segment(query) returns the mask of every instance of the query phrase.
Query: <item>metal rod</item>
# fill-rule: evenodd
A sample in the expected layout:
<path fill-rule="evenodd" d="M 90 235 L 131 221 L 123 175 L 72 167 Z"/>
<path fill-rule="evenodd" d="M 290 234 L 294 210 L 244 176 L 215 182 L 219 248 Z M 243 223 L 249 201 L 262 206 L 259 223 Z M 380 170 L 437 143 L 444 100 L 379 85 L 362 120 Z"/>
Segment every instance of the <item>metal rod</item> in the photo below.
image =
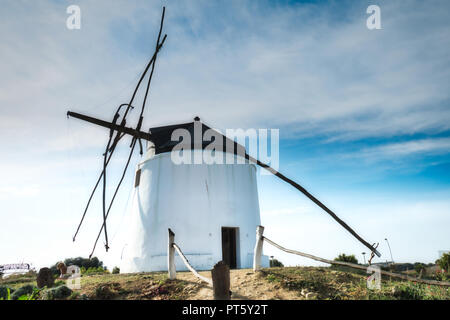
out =
<path fill-rule="evenodd" d="M 389 242 L 387 238 L 385 238 L 386 242 L 387 242 L 390 253 L 392 263 L 394 263 L 394 262 L 391 249 Z"/>

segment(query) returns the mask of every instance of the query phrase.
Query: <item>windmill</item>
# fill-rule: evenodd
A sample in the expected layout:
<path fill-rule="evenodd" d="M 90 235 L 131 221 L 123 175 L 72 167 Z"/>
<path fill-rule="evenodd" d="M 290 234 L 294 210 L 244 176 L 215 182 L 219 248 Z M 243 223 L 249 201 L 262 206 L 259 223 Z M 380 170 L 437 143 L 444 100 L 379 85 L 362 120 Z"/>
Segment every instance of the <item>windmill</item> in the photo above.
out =
<path fill-rule="evenodd" d="M 218 261 L 223 259 L 232 267 L 242 268 L 251 266 L 252 257 L 255 240 L 253 236 L 254 231 L 260 223 L 260 218 L 256 180 L 256 165 L 264 168 L 302 193 L 322 209 L 376 255 L 381 256 L 374 246 L 368 243 L 326 206 L 299 184 L 285 176 L 268 165 L 247 154 L 244 147 L 202 123 L 197 116 L 193 122 L 151 128 L 146 132 L 141 130 L 143 115 L 158 54 L 168 35 L 161 36 L 164 22 L 165 8 L 163 8 L 159 32 L 154 53 L 141 76 L 129 102 L 119 105 L 111 121 L 102 120 L 78 113 L 69 111 L 66 115 L 109 129 L 109 139 L 103 155 L 103 168 L 90 196 L 73 239 L 74 242 L 82 224 L 94 194 L 102 181 L 102 208 L 103 222 L 90 255 L 91 257 L 103 231 L 105 239 L 105 250 L 109 249 L 107 226 L 106 222 L 112 206 L 126 173 L 135 148 L 138 143 L 141 156 L 145 154 L 142 140 L 147 141 L 145 155 L 136 168 L 134 191 L 130 215 L 130 231 L 127 235 L 128 239 L 127 247 L 122 251 L 123 255 L 121 272 L 133 272 L 167 270 L 166 257 L 166 232 L 169 227 L 176 232 L 178 241 L 182 241 L 190 261 L 196 269 L 209 269 Z M 221 156 L 244 160 L 245 164 L 175 164 L 171 158 L 171 154 L 181 143 L 173 138 L 175 133 L 182 129 L 195 139 L 182 141 L 183 152 L 188 152 L 194 156 L 208 148 L 212 142 L 204 139 L 206 132 L 213 136 L 216 144 L 230 146 Z M 113 154 L 119 142 L 126 134 L 132 137 L 130 152 L 121 177 L 108 206 L 106 202 L 107 168 Z M 147 74 L 148 78 L 138 122 L 135 127 L 127 126 L 126 118 L 134 107 L 136 94 Z M 268 265 L 268 258 L 263 264 Z"/>

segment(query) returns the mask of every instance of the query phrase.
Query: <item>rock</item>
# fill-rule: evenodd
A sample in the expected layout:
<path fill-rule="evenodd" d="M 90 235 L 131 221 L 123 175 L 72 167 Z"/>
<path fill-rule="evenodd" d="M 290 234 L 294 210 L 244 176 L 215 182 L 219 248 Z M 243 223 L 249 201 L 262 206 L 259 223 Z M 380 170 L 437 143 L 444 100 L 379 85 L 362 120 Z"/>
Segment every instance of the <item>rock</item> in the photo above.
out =
<path fill-rule="evenodd" d="M 32 285 L 26 285 L 24 286 L 23 286 L 18 289 L 11 294 L 11 299 L 13 300 L 17 300 L 23 295 L 29 295 L 33 293 L 33 289 L 34 289 Z"/>
<path fill-rule="evenodd" d="M 306 289 L 302 289 L 301 291 L 301 295 L 304 296 L 306 296 L 308 292 Z"/>
<path fill-rule="evenodd" d="M 95 291 L 95 298 L 101 300 L 110 300 L 114 298 L 117 295 L 116 292 L 112 291 L 109 284 L 105 284 L 97 287 Z"/>
<path fill-rule="evenodd" d="M 45 267 L 40 269 L 36 279 L 38 288 L 42 288 L 46 286 L 49 288 L 53 286 L 54 282 L 54 278 L 52 273 L 50 269 Z"/>
<path fill-rule="evenodd" d="M 317 298 L 317 294 L 312 292 L 310 292 L 306 294 L 306 298 L 309 300 L 312 300 Z"/>
<path fill-rule="evenodd" d="M 64 276 L 67 272 L 67 267 L 63 262 L 59 262 L 57 265 L 57 268 L 60 272 L 60 278 L 63 278 Z"/>
<path fill-rule="evenodd" d="M 44 299 L 47 300 L 64 299 L 68 297 L 72 294 L 72 290 L 66 286 L 64 285 L 49 289 L 44 292 Z"/>
<path fill-rule="evenodd" d="M 7 298 L 7 291 L 9 288 L 10 294 L 11 295 L 14 291 L 15 290 L 6 286 L 0 286 L 0 300 L 2 299 L 6 300 Z"/>

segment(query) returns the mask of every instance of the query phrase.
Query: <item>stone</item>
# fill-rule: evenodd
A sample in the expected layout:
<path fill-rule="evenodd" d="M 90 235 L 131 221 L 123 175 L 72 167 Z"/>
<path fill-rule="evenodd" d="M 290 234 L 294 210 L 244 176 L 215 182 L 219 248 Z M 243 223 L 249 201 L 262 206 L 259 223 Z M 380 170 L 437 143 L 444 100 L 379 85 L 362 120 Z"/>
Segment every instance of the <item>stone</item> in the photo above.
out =
<path fill-rule="evenodd" d="M 42 288 L 46 286 L 49 288 L 53 286 L 54 282 L 54 278 L 52 273 L 50 269 L 46 267 L 40 269 L 36 279 L 38 288 Z"/>
<path fill-rule="evenodd" d="M 59 300 L 67 298 L 71 295 L 73 291 L 71 289 L 64 285 L 54 288 L 48 289 L 44 292 L 43 297 L 44 295 L 44 300 Z"/>
<path fill-rule="evenodd" d="M 57 265 L 57 268 L 60 272 L 60 278 L 64 278 L 64 274 L 65 276 L 67 272 L 67 267 L 63 262 L 59 262 Z"/>
<path fill-rule="evenodd" d="M 306 294 L 306 299 L 311 300 L 315 299 L 317 298 L 317 294 L 312 292 L 310 292 Z"/>

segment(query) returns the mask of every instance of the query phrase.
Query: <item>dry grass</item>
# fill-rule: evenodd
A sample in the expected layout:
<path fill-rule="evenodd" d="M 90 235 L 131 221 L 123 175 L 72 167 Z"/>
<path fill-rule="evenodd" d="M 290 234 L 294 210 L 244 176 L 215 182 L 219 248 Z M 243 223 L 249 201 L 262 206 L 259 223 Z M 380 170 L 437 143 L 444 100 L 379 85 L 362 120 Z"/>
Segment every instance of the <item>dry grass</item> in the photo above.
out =
<path fill-rule="evenodd" d="M 392 281 L 384 276 L 380 291 L 369 290 L 366 285 L 366 274 L 359 272 L 352 272 L 320 267 L 285 267 L 283 268 L 268 268 L 254 274 L 251 269 L 231 270 L 230 274 L 232 299 L 255 299 L 268 300 L 272 299 L 293 300 L 300 299 L 347 300 L 414 299 L 418 300 L 433 299 L 450 300 L 450 288 L 417 284 L 401 281 Z M 212 299 L 212 288 L 198 279 L 190 272 L 177 272 L 177 280 L 168 280 L 166 272 L 151 272 L 153 273 L 84 275 L 81 279 L 81 290 L 75 290 L 70 299 L 143 300 L 207 299 Z M 6 286 L 15 289 L 28 284 L 36 286 L 35 275 L 28 274 L 0 280 L 0 286 Z M 210 277 L 210 272 L 200 272 L 205 276 Z"/>

